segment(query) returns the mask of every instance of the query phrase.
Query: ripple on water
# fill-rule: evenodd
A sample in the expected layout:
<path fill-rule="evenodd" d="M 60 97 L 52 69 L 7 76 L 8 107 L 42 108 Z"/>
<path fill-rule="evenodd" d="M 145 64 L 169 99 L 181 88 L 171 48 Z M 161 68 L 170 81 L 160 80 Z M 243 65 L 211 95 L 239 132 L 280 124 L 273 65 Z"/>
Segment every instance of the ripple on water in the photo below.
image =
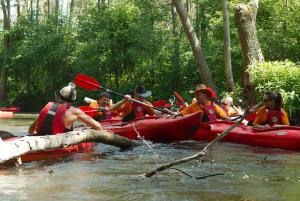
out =
<path fill-rule="evenodd" d="M 265 200 L 298 200 L 300 196 L 300 181 L 299 162 L 300 156 L 298 152 L 287 151 L 275 149 L 266 149 L 226 143 L 221 143 L 212 149 L 210 154 L 202 160 L 195 160 L 175 167 L 194 176 L 203 176 L 216 173 L 225 173 L 222 175 L 200 180 L 191 178 L 175 170 L 168 170 L 152 178 L 147 178 L 140 176 L 146 172 L 152 170 L 159 165 L 172 160 L 197 153 L 206 143 L 188 141 L 168 144 L 152 144 L 153 152 L 144 146 L 128 151 L 122 152 L 110 146 L 98 144 L 92 154 L 76 154 L 64 160 L 28 163 L 17 169 L 9 169 L 0 179 L 0 200 L 134 200 Z M 25 133 L 30 121 L 5 121 L 5 128 L 12 129 L 18 133 Z M 1 129 L 3 128 L 3 121 L 0 121 Z M 49 170 L 53 170 L 54 174 L 49 174 Z M 155 158 L 156 153 L 159 157 Z"/>

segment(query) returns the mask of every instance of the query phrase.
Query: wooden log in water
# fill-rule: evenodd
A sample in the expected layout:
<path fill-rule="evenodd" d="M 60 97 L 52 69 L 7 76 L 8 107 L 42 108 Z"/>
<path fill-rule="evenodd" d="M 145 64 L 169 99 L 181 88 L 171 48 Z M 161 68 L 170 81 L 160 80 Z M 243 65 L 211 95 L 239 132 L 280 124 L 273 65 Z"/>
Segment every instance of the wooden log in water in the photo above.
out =
<path fill-rule="evenodd" d="M 62 148 L 68 146 L 76 144 L 83 142 L 97 142 L 106 144 L 118 147 L 123 149 L 132 148 L 140 145 L 136 142 L 112 133 L 107 131 L 101 131 L 90 129 L 74 131 L 56 135 L 38 136 L 28 136 L 12 141 L 4 142 L 0 143 L 0 164 L 11 159 L 18 157 L 27 153 L 38 151 L 42 151 L 50 149 Z"/>

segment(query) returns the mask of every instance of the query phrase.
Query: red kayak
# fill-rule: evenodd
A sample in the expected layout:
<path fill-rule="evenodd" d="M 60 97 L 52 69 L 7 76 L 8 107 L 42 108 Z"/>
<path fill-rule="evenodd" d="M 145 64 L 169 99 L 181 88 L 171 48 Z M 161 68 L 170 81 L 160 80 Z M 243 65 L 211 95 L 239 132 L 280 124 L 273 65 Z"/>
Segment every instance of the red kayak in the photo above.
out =
<path fill-rule="evenodd" d="M 76 145 L 72 145 L 64 148 L 54 149 L 44 151 L 40 151 L 26 154 L 21 156 L 22 163 L 23 162 L 27 162 L 43 160 L 48 160 L 62 158 L 70 156 L 72 153 L 81 152 L 88 152 L 92 150 L 92 147 L 94 143 L 90 142 L 86 142 Z M 15 138 L 10 138 L 3 141 L 12 141 L 18 139 L 20 139 L 20 137 L 13 137 Z"/>
<path fill-rule="evenodd" d="M 228 135 L 223 138 L 222 141 L 243 144 L 255 146 L 266 147 L 279 148 L 291 150 L 300 150 L 300 127 L 284 126 L 279 128 L 261 129 L 256 129 L 250 126 L 241 125 L 230 131 Z M 221 133 L 229 127 L 233 125 L 235 122 L 221 121 L 216 121 L 214 122 L 210 122 L 206 124 L 202 123 L 200 128 L 198 129 L 193 138 L 196 140 L 208 140 L 210 141 L 215 138 L 217 134 Z"/>
<path fill-rule="evenodd" d="M 7 112 L 20 112 L 20 107 L 0 107 L 0 111 Z"/>
<path fill-rule="evenodd" d="M 0 118 L 7 119 L 13 118 L 13 112 L 1 111 L 0 112 Z"/>
<path fill-rule="evenodd" d="M 170 142 L 174 141 L 187 140 L 191 138 L 199 126 L 199 120 L 201 115 L 200 113 L 196 113 L 190 115 L 174 117 L 167 116 L 159 117 L 153 117 L 153 116 L 138 118 L 130 122 L 126 123 L 116 122 L 112 123 L 106 122 L 101 125 L 103 125 L 103 129 L 111 131 L 121 136 L 126 137 L 130 139 L 139 139 L 139 135 L 143 137 L 144 139 L 149 140 L 156 142 Z"/>

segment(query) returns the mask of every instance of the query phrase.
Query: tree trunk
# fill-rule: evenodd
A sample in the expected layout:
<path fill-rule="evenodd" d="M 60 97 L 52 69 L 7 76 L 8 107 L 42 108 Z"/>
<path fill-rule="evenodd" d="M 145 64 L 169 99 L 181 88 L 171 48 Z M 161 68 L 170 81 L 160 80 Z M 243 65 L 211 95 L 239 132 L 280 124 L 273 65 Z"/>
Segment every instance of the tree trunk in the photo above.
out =
<path fill-rule="evenodd" d="M 58 24 L 58 20 L 59 8 L 59 0 L 56 0 L 55 5 L 55 23 Z"/>
<path fill-rule="evenodd" d="M 174 75 L 174 78 L 173 87 L 176 88 L 180 87 L 180 79 L 181 81 L 180 72 L 180 56 L 179 47 L 180 45 L 179 38 L 180 40 L 178 31 L 179 32 L 177 24 L 177 16 L 176 9 L 173 3 L 172 3 L 171 7 L 172 19 L 172 25 L 173 43 L 173 48 L 172 63 Z"/>
<path fill-rule="evenodd" d="M 101 4 L 100 0 L 97 0 L 97 10 L 100 11 L 100 4 Z"/>
<path fill-rule="evenodd" d="M 33 8 L 33 0 L 30 0 L 30 20 L 33 21 L 33 16 L 34 14 L 33 11 L 34 13 Z"/>
<path fill-rule="evenodd" d="M 198 39 L 194 29 L 187 13 L 182 2 L 182 0 L 172 0 L 172 1 L 176 8 L 181 20 L 182 25 L 185 31 L 192 48 L 193 54 L 196 60 L 196 63 L 199 69 L 202 82 L 209 86 L 214 90 L 216 91 L 216 86 L 213 80 L 212 75 L 209 69 L 206 61 L 201 47 Z"/>
<path fill-rule="evenodd" d="M 135 142 L 124 137 L 119 136 L 107 131 L 99 131 L 91 129 L 86 129 L 88 130 L 73 131 L 66 133 L 57 135 L 39 136 L 27 136 L 14 141 L 2 142 L 0 149 L 0 164 L 8 160 L 18 157 L 27 153 L 52 149 L 62 148 L 66 146 L 77 144 L 81 142 L 98 142 L 118 147 L 123 149 L 132 148 L 138 146 L 139 144 Z"/>
<path fill-rule="evenodd" d="M 19 0 L 16 0 L 17 8 L 17 17 L 18 19 L 21 15 L 20 7 L 20 3 Z"/>
<path fill-rule="evenodd" d="M 261 50 L 257 36 L 256 29 L 256 18 L 258 7 L 258 0 L 253 0 L 246 4 L 239 4 L 234 7 L 234 13 L 239 34 L 243 58 L 244 68 L 243 80 L 244 88 L 244 95 L 248 105 L 251 106 L 255 104 L 255 90 L 254 86 L 250 83 L 249 74 L 247 69 L 258 62 L 264 62 L 264 58 Z"/>
<path fill-rule="evenodd" d="M 195 31 L 200 44 L 201 46 L 201 20 L 200 22 L 201 16 L 200 18 L 201 12 L 200 4 L 197 0 L 195 3 L 196 3 L 196 17 L 195 21 L 196 19 L 195 26 Z"/>
<path fill-rule="evenodd" d="M 11 13 L 10 4 L 10 0 L 6 0 L 7 8 L 7 19 L 8 25 L 7 23 L 8 29 L 10 29 L 11 21 L 11 15 L 10 11 Z"/>
<path fill-rule="evenodd" d="M 1 2 L 3 13 L 3 31 L 4 29 L 3 38 L 3 64 L 1 74 L 1 88 L 0 99 L 0 103 L 4 103 L 7 101 L 8 83 L 8 71 L 7 73 L 9 58 L 9 39 L 8 32 L 10 28 L 10 4 L 9 0 L 6 1 L 6 5 L 4 0 L 1 0 Z"/>
<path fill-rule="evenodd" d="M 224 60 L 225 66 L 226 82 L 228 91 L 233 91 L 234 87 L 234 81 L 232 71 L 231 59 L 231 55 L 230 36 L 230 26 L 228 12 L 227 3 L 228 5 L 227 0 L 222 0 L 223 19 L 224 23 Z"/>
<path fill-rule="evenodd" d="M 71 0 L 70 4 L 70 8 L 69 21 L 69 27 L 72 23 L 72 19 L 74 10 L 74 0 Z"/>
<path fill-rule="evenodd" d="M 28 4 L 28 0 L 24 0 L 24 9 L 23 9 L 26 16 L 28 13 L 28 8 L 29 10 Z M 23 13 L 23 12 L 22 11 L 22 13 Z"/>
<path fill-rule="evenodd" d="M 37 0 L 36 3 L 36 21 L 38 24 L 39 20 L 39 0 Z"/>
<path fill-rule="evenodd" d="M 50 4 L 50 0 L 47 0 L 47 7 L 48 19 L 48 21 L 51 15 Z"/>

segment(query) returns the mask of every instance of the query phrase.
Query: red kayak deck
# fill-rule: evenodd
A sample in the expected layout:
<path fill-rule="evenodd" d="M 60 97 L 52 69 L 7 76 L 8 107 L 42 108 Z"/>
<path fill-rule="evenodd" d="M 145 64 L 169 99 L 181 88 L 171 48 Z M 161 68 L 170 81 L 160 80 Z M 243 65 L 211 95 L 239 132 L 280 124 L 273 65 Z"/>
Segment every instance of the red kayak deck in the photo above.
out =
<path fill-rule="evenodd" d="M 266 147 L 279 148 L 291 150 L 300 150 L 300 127 L 285 126 L 277 128 L 272 128 L 263 130 L 261 129 L 256 129 L 250 126 L 241 125 L 230 131 L 228 135 L 223 138 L 222 141 L 250 145 L 255 146 Z M 196 140 L 208 140 L 210 141 L 215 138 L 217 134 L 221 133 L 228 128 L 234 124 L 234 122 L 222 121 L 216 121 L 214 122 L 210 122 L 206 124 L 202 123 L 200 128 L 198 129 L 193 138 Z"/>
<path fill-rule="evenodd" d="M 27 162 L 45 160 L 50 160 L 67 157 L 74 153 L 81 152 L 89 152 L 91 151 L 94 144 L 93 142 L 86 142 L 76 145 L 72 145 L 64 148 L 54 149 L 42 151 L 35 152 L 26 154 L 21 156 L 22 163 L 23 162 Z M 16 139 L 19 139 L 19 137 L 15 137 L 17 138 L 10 138 L 3 141 L 12 141 Z"/>
<path fill-rule="evenodd" d="M 109 123 L 107 120 L 103 125 L 103 129 L 108 130 L 121 136 L 136 140 L 139 139 L 139 135 L 143 137 L 144 139 L 149 140 L 156 142 L 163 142 L 165 143 L 175 141 L 186 140 L 191 139 L 195 132 L 199 126 L 200 113 L 197 113 L 189 115 L 183 117 L 181 116 L 176 117 L 176 118 L 168 116 L 158 117 L 146 117 L 138 118 L 133 121 L 126 123 L 116 122 L 118 123 Z"/>

